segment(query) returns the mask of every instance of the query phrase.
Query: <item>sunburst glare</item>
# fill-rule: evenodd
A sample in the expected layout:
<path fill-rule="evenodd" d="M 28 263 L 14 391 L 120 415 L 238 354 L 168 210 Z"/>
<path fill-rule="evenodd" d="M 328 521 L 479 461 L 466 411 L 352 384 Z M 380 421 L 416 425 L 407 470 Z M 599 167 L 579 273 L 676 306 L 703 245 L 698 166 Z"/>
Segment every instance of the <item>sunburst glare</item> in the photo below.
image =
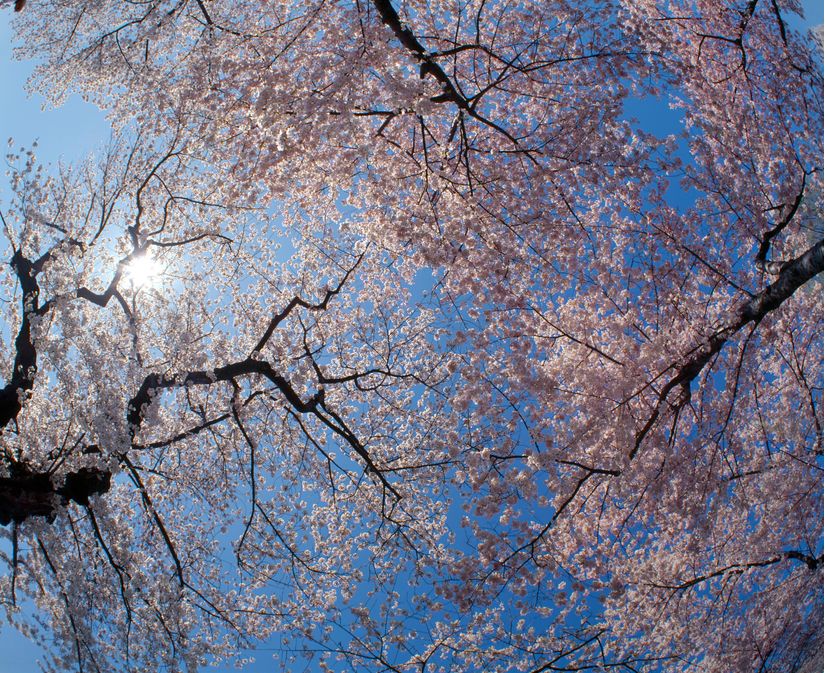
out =
<path fill-rule="evenodd" d="M 138 288 L 151 284 L 156 283 L 161 273 L 161 266 L 147 251 L 136 256 L 127 264 L 124 277 L 133 287 Z"/>

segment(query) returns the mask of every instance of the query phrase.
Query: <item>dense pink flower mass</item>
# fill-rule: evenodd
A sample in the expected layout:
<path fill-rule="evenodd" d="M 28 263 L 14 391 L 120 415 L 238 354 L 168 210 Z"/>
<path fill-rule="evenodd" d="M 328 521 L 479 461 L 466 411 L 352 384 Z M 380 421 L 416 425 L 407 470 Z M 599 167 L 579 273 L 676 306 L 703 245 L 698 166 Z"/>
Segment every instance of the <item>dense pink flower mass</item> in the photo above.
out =
<path fill-rule="evenodd" d="M 82 164 L 46 172 L 25 149 L 8 154 L 11 201 L 2 206 L 4 236 L 0 488 L 3 617 L 43 644 L 56 671 L 193 671 L 269 640 L 286 670 L 374 671 L 421 672 L 669 671 L 793 673 L 821 653 L 823 625 L 822 243 L 823 89 L 821 52 L 786 21 L 801 10 L 795 0 L 534 0 L 240 0 L 41 0 L 27 4 L 14 21 L 25 54 L 42 60 L 34 81 L 56 101 L 76 91 L 109 110 L 116 132 L 109 148 Z"/>

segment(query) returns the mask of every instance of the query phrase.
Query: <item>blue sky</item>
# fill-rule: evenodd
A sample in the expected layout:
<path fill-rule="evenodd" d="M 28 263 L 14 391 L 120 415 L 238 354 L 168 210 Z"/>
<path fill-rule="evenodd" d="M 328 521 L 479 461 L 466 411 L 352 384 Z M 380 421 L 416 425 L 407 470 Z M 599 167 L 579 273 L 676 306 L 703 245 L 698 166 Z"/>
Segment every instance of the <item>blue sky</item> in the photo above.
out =
<path fill-rule="evenodd" d="M 44 162 L 53 163 L 59 160 L 70 162 L 79 159 L 107 141 L 109 128 L 105 116 L 99 109 L 75 96 L 71 98 L 59 109 L 42 109 L 44 99 L 36 94 L 29 96 L 25 90 L 25 83 L 32 68 L 30 64 L 17 62 L 12 59 L 11 38 L 12 34 L 8 24 L 11 16 L 10 8 L 6 6 L 0 12 L 0 81 L 3 85 L 3 102 L 0 106 L 0 143 L 13 137 L 15 148 L 28 147 L 38 141 L 37 155 Z M 0 627 L 0 673 L 35 673 L 40 670 L 36 663 L 41 651 L 12 629 Z M 811 26 L 823 24 L 823 5 L 821 0 L 802 0 L 807 13 L 806 25 Z M 257 657 L 259 666 L 246 670 L 264 670 L 272 652 L 261 651 Z M 5 185 L 0 180 L 0 210 L 5 199 Z"/>
<path fill-rule="evenodd" d="M 10 136 L 14 138 L 16 147 L 25 146 L 29 148 L 36 139 L 39 146 L 37 153 L 42 160 L 50 163 L 62 158 L 68 162 L 83 156 L 107 139 L 109 128 L 103 113 L 94 106 L 73 95 L 62 108 L 41 110 L 44 100 L 40 95 L 28 96 L 24 87 L 32 68 L 31 64 L 14 61 L 12 57 L 12 33 L 8 25 L 10 13 L 6 7 L 0 13 L 0 80 L 3 84 L 3 103 L 0 107 L 0 139 L 4 144 Z"/>

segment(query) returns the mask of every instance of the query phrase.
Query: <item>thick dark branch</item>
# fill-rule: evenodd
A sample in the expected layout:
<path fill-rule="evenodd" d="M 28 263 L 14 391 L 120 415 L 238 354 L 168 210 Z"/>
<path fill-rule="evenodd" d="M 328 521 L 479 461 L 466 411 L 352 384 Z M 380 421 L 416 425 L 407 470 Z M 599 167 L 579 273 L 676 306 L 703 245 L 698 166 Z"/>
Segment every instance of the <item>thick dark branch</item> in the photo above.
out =
<path fill-rule="evenodd" d="M 474 96 L 472 104 L 456 87 L 453 81 L 436 60 L 434 53 L 429 53 L 419 41 L 413 32 L 403 24 L 398 14 L 389 0 L 373 0 L 373 4 L 376 8 L 383 23 L 389 27 L 402 45 L 411 52 L 413 56 L 420 64 L 420 74 L 422 78 L 429 75 L 435 78 L 442 87 L 442 94 L 435 96 L 430 100 L 439 103 L 451 102 L 455 104 L 459 109 L 478 121 L 503 135 L 520 150 L 524 152 L 534 161 L 528 150 L 522 148 L 517 138 L 501 126 L 479 114 L 475 108 L 480 96 Z"/>
<path fill-rule="evenodd" d="M 23 462 L 17 462 L 9 457 L 8 476 L 0 477 L 0 525 L 7 525 L 12 522 L 20 523 L 35 515 L 52 519 L 59 508 L 71 501 L 87 506 L 91 496 L 108 492 L 112 475 L 106 470 L 85 468 L 65 474 L 62 484 L 56 483 L 51 472 L 33 469 Z M 5 427 L 20 414 L 25 396 L 33 387 L 37 370 L 37 352 L 31 335 L 31 317 L 47 314 L 52 305 L 49 301 L 41 306 L 37 276 L 51 257 L 51 250 L 32 262 L 17 250 L 10 261 L 22 289 L 22 319 L 15 343 L 15 355 L 12 372 L 7 384 L 0 391 L 0 429 Z"/>
<path fill-rule="evenodd" d="M 389 0 L 373 0 L 373 4 L 379 12 L 382 22 L 390 28 L 402 45 L 414 54 L 421 63 L 421 71 L 422 77 L 427 74 L 431 75 L 442 84 L 446 93 L 456 102 L 463 101 L 463 107 L 467 106 L 466 100 L 456 91 L 450 78 L 427 51 L 409 28 L 403 25 L 399 16 Z"/>
<path fill-rule="evenodd" d="M 821 239 L 807 251 L 795 259 L 786 263 L 780 277 L 773 283 L 739 307 L 735 320 L 729 329 L 730 335 L 752 321 L 760 320 L 766 315 L 777 308 L 794 294 L 796 290 L 823 271 L 823 243 Z"/>
<path fill-rule="evenodd" d="M 22 291 L 22 316 L 19 330 L 15 342 L 15 356 L 12 371 L 7 383 L 0 391 L 0 430 L 4 429 L 20 413 L 25 396 L 33 387 L 37 369 L 37 352 L 31 336 L 31 316 L 45 316 L 54 305 L 54 300 L 49 300 L 40 305 L 40 291 L 37 276 L 53 256 L 55 248 L 62 244 L 83 245 L 73 239 L 67 239 L 48 251 L 32 262 L 22 254 L 22 250 L 16 250 L 9 264 L 14 270 Z M 138 249 L 122 260 L 104 293 L 96 293 L 84 287 L 76 289 L 76 296 L 89 301 L 101 307 L 106 307 L 113 296 L 117 299 L 127 316 L 131 325 L 133 318 L 130 309 L 116 287 L 122 275 L 124 266 L 142 250 Z"/>
<path fill-rule="evenodd" d="M 823 562 L 823 557 L 816 558 L 794 550 L 765 560 L 742 563 L 734 563 L 703 575 L 697 576 L 690 580 L 677 584 L 664 584 L 652 583 L 652 587 L 677 591 L 683 591 L 696 585 L 727 574 L 741 574 L 750 569 L 761 568 L 777 564 L 785 560 L 796 560 L 804 562 L 810 570 L 814 571 L 821 567 Z"/>
<path fill-rule="evenodd" d="M 213 21 L 208 12 L 205 6 L 201 0 L 196 0 L 199 8 L 204 17 L 205 20 L 208 25 L 213 25 Z"/>
<path fill-rule="evenodd" d="M 786 558 L 800 561 L 806 564 L 806 565 L 812 572 L 823 566 L 823 555 L 816 557 L 794 550 L 785 553 Z"/>
<path fill-rule="evenodd" d="M 740 24 L 740 36 L 744 34 L 747 28 L 747 26 L 754 14 L 759 0 L 750 0 L 750 1 L 746 9 L 741 13 L 742 17 Z"/>
<path fill-rule="evenodd" d="M 235 379 L 257 374 L 266 377 L 277 387 L 291 405 L 301 413 L 310 413 L 318 402 L 315 396 L 308 402 L 304 402 L 286 379 L 274 370 L 268 362 L 247 358 L 247 359 L 210 370 L 196 370 L 175 375 L 171 374 L 150 374 L 144 380 L 137 393 L 129 402 L 127 408 L 127 420 L 130 432 L 134 438 L 142 424 L 146 407 L 150 404 L 156 394 L 165 389 L 179 388 L 194 385 L 212 385 L 218 382 L 229 382 Z"/>
<path fill-rule="evenodd" d="M 4 428 L 11 420 L 16 418 L 22 408 L 22 400 L 26 393 L 32 389 L 37 369 L 37 353 L 31 338 L 31 327 L 30 316 L 40 314 L 39 297 L 39 288 L 36 277 L 38 269 L 17 249 L 11 260 L 11 265 L 17 275 L 22 291 L 22 317 L 20 327 L 15 342 L 15 355 L 12 372 L 7 384 L 0 391 L 0 429 Z"/>
<path fill-rule="evenodd" d="M 85 287 L 77 288 L 76 293 L 77 297 L 91 302 L 103 308 L 107 306 L 110 299 L 116 295 L 118 282 L 122 276 L 122 262 L 106 289 L 103 293 L 97 293 L 92 291 Z"/>
<path fill-rule="evenodd" d="M 48 474 L 31 472 L 24 468 L 14 463 L 11 476 L 7 477 L 0 477 L 0 525 L 7 525 L 12 522 L 20 523 L 32 516 L 40 516 L 51 519 L 58 505 L 58 500 L 54 486 Z"/>
<path fill-rule="evenodd" d="M 772 4 L 772 8 L 777 21 L 778 26 L 781 38 L 784 44 L 787 45 L 787 35 L 785 23 L 783 19 L 778 5 L 776 0 L 771 0 Z"/>
<path fill-rule="evenodd" d="M 621 471 L 613 469 L 601 468 L 589 466 L 572 460 L 556 459 L 555 463 L 566 465 L 574 466 L 587 471 L 593 474 L 603 474 L 615 476 L 621 475 Z"/>
<path fill-rule="evenodd" d="M 337 414 L 325 406 L 322 397 L 318 399 L 319 405 L 323 407 L 324 413 L 318 408 L 313 409 L 313 414 L 323 423 L 337 434 L 346 440 L 350 446 L 362 459 L 366 465 L 368 471 L 377 477 L 380 481 L 384 488 L 391 492 L 396 498 L 401 499 L 400 493 L 391 485 L 382 472 L 374 462 L 366 449 L 360 441 Z"/>
<path fill-rule="evenodd" d="M 759 249 L 756 258 L 756 266 L 767 273 L 776 274 L 780 273 L 784 265 L 784 262 L 773 262 L 767 260 L 767 255 L 769 251 L 772 239 L 788 226 L 796 214 L 801 203 L 805 192 L 806 176 L 803 174 L 802 186 L 790 207 L 789 211 L 776 226 L 763 234 Z"/>
<path fill-rule="evenodd" d="M 326 426 L 345 441 L 365 463 L 368 471 L 378 478 L 384 487 L 400 499 L 400 494 L 395 490 L 372 459 L 366 449 L 338 415 L 323 405 L 324 393 L 322 387 L 308 401 L 304 401 L 288 381 L 267 362 L 250 358 L 210 370 L 196 370 L 175 375 L 167 374 L 150 374 L 144 380 L 137 393 L 128 403 L 126 419 L 133 439 L 137 434 L 143 421 L 146 409 L 156 395 L 162 390 L 185 387 L 192 385 L 212 385 L 218 382 L 231 382 L 236 379 L 256 374 L 265 377 L 277 388 L 292 408 L 299 413 L 314 415 Z"/>
<path fill-rule="evenodd" d="M 823 241 L 819 241 L 807 251 L 795 259 L 785 264 L 776 281 L 738 306 L 731 314 L 730 320 L 689 353 L 677 370 L 675 375 L 666 383 L 659 394 L 656 406 L 644 427 L 637 433 L 634 446 L 629 455 L 634 458 L 646 436 L 655 424 L 670 393 L 679 386 L 685 393 L 682 403 L 686 401 L 690 384 L 733 336 L 745 326 L 752 322 L 758 323 L 769 313 L 775 310 L 791 297 L 800 287 L 823 271 Z"/>
<path fill-rule="evenodd" d="M 778 563 L 785 557 L 779 556 L 762 561 L 743 563 L 737 563 L 729 565 L 712 572 L 702 575 L 678 584 L 668 584 L 650 583 L 654 588 L 663 589 L 667 589 L 673 591 L 683 591 L 696 585 L 727 574 L 741 574 L 750 569 L 764 567 Z"/>
<path fill-rule="evenodd" d="M 41 472 L 33 470 L 21 463 L 15 463 L 11 465 L 9 477 L 0 477 L 0 525 L 7 525 L 12 522 L 20 523 L 31 517 L 37 516 L 53 519 L 59 508 L 65 506 L 70 500 L 86 507 L 91 496 L 106 493 L 110 489 L 111 475 L 108 471 L 91 468 L 84 468 L 67 474 L 62 485 L 57 486 L 49 472 Z"/>

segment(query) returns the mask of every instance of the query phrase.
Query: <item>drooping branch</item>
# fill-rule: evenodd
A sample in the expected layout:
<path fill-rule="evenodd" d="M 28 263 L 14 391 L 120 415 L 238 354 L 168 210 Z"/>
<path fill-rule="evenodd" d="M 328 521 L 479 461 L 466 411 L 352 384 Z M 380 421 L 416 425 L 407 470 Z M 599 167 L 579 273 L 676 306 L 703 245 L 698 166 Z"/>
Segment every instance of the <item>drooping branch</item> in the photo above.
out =
<path fill-rule="evenodd" d="M 162 448 L 169 446 L 175 443 L 198 434 L 204 430 L 221 423 L 231 417 L 231 413 L 225 413 L 217 416 L 187 430 L 176 434 L 168 439 L 153 442 L 144 445 L 140 444 L 133 444 L 131 449 L 140 450 L 146 450 Z"/>
<path fill-rule="evenodd" d="M 75 618 L 75 613 L 72 607 L 72 603 L 69 599 L 63 578 L 62 579 L 57 567 L 51 558 L 42 540 L 38 537 L 37 539 L 38 547 L 47 565 L 51 571 L 58 586 L 64 607 L 64 613 L 70 625 L 72 634 L 72 639 L 74 646 L 75 655 L 79 670 L 83 672 L 83 649 L 87 652 L 90 659 L 97 670 L 101 670 L 95 661 L 94 650 L 90 648 L 88 643 L 82 633 Z"/>
<path fill-rule="evenodd" d="M 141 500 L 144 508 L 151 517 L 160 533 L 175 564 L 176 572 L 176 576 L 181 587 L 185 584 L 182 565 L 176 548 L 170 537 L 164 524 L 152 501 L 135 465 L 129 460 L 128 456 L 121 456 L 121 460 L 129 472 L 131 478 L 141 495 Z"/>

